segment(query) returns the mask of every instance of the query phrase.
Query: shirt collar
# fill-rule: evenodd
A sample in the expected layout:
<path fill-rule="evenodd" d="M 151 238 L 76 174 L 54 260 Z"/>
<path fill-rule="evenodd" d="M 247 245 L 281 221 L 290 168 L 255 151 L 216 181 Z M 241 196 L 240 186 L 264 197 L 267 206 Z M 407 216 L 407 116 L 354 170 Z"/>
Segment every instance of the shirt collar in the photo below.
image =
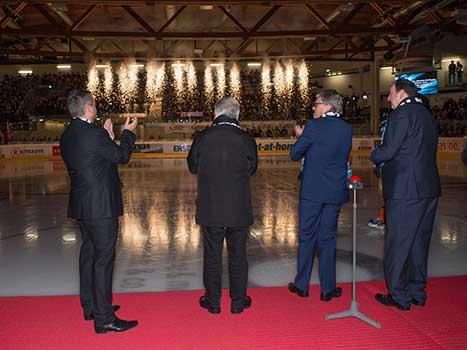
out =
<path fill-rule="evenodd" d="M 213 126 L 218 125 L 230 125 L 238 127 L 240 127 L 239 122 L 237 119 L 231 118 L 224 115 L 221 115 L 214 119 L 214 120 L 212 124 Z"/>
<path fill-rule="evenodd" d="M 331 116 L 332 117 L 340 118 L 341 116 L 341 114 L 336 112 L 330 111 L 328 112 L 327 112 L 323 114 L 322 114 L 320 118 L 323 118 Z"/>
<path fill-rule="evenodd" d="M 79 117 L 74 117 L 71 119 L 76 120 L 80 120 L 85 122 L 89 124 L 93 124 L 91 123 L 93 122 L 85 118 Z"/>
<path fill-rule="evenodd" d="M 409 104 L 418 103 L 423 104 L 423 100 L 419 97 L 415 96 L 413 97 L 408 97 L 402 100 L 397 107 L 398 108 L 407 104 Z"/>

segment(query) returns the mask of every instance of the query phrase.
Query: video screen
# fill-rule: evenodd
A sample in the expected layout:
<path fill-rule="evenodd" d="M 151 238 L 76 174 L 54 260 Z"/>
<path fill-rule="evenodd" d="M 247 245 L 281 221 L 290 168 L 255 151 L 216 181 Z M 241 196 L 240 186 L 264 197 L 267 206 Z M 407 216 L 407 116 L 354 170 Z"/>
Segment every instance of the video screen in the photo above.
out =
<path fill-rule="evenodd" d="M 419 89 L 419 93 L 425 95 L 435 94 L 438 93 L 438 88 L 437 71 L 432 71 L 430 72 L 424 72 L 412 73 L 402 74 L 396 78 L 398 79 L 401 78 L 409 80 L 413 82 Z"/>

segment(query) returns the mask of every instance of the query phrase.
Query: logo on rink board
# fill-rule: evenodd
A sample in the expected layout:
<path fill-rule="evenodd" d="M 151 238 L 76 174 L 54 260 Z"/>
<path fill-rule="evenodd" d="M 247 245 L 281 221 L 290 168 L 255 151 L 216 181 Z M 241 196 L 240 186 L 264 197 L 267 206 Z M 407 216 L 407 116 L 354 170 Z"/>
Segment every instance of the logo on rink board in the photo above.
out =
<path fill-rule="evenodd" d="M 260 143 L 258 143 L 257 146 L 258 151 L 289 151 L 292 146 L 292 143 L 271 142 L 266 144 Z"/>
<path fill-rule="evenodd" d="M 174 145 L 173 148 L 173 152 L 175 152 L 180 153 L 178 152 L 184 153 L 188 153 L 190 151 L 191 145 L 187 144 L 182 144 L 184 145 Z"/>

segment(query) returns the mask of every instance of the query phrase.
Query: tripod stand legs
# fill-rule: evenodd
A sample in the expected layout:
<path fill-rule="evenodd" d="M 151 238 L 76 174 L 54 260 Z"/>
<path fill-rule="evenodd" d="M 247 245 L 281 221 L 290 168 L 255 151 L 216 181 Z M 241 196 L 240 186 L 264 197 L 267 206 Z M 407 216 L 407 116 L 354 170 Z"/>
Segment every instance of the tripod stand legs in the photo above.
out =
<path fill-rule="evenodd" d="M 379 323 L 371 319 L 362 313 L 358 310 L 358 304 L 356 301 L 352 301 L 350 309 L 347 309 L 349 310 L 338 313 L 324 316 L 326 320 L 336 319 L 340 318 L 353 317 L 357 318 L 373 326 L 378 329 L 382 328 L 381 327 Z"/>

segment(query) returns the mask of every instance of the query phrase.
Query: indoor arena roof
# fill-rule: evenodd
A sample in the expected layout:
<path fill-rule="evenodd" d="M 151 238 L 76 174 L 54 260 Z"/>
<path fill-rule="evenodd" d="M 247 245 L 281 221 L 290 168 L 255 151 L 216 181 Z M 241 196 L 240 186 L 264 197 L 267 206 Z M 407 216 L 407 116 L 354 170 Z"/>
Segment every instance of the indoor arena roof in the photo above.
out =
<path fill-rule="evenodd" d="M 123 1 L 95 1 L 91 0 L 53 1 L 32 0 L 28 1 L 2 1 L 0 8 L 0 54 L 3 63 L 28 60 L 37 61 L 50 61 L 66 58 L 82 61 L 92 57 L 105 59 L 130 57 L 143 58 L 192 58 L 207 59 L 227 57 L 232 58 L 273 57 L 293 56 L 321 59 L 369 60 L 374 54 L 391 56 L 401 50 L 409 36 L 429 42 L 437 41 L 444 33 L 465 33 L 467 26 L 466 2 L 459 0 L 342 1 L 338 0 L 277 1 L 152 1 L 145 0 Z"/>

